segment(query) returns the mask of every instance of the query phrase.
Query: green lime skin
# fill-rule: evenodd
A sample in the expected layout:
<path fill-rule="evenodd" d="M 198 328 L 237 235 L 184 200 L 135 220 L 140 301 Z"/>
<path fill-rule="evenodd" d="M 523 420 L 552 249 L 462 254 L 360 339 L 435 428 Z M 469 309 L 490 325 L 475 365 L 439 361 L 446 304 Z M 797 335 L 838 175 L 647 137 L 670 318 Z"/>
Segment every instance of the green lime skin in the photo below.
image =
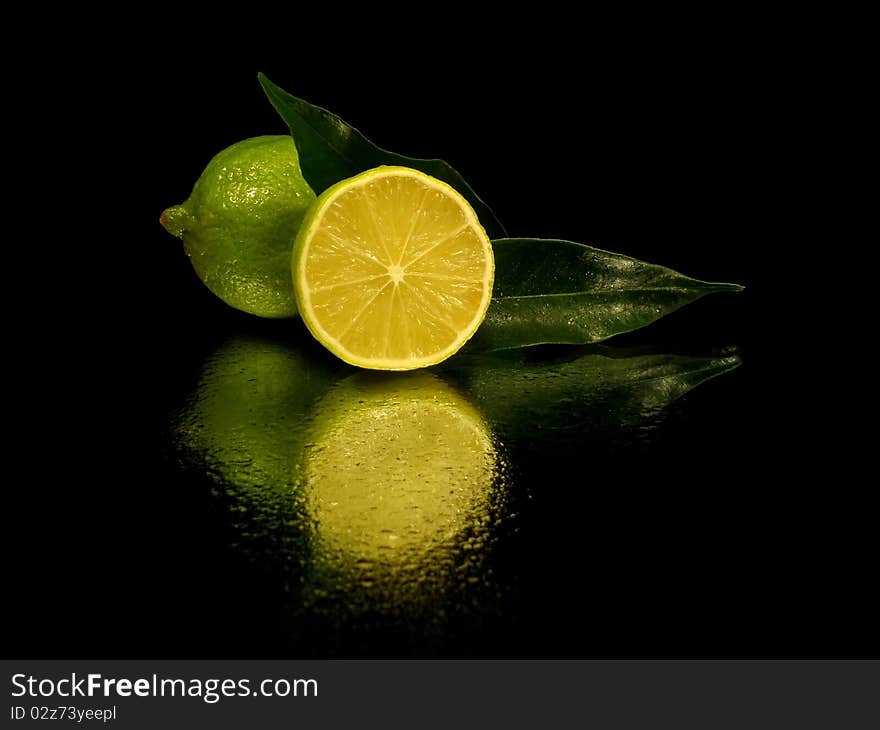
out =
<path fill-rule="evenodd" d="M 182 239 L 185 250 L 199 277 L 212 292 L 232 307 L 265 318 L 290 318 L 297 314 L 290 268 L 293 243 L 306 211 L 317 197 L 302 176 L 296 147 L 291 136 L 276 135 L 245 139 L 223 150 L 210 161 L 185 202 L 164 211 L 159 222 L 173 235 Z"/>

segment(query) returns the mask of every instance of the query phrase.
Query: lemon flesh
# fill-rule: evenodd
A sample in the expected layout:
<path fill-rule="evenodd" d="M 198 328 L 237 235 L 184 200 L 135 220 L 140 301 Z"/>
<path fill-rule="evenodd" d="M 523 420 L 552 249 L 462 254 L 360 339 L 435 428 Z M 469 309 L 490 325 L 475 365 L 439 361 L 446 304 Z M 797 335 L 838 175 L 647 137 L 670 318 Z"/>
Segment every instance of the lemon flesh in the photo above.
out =
<path fill-rule="evenodd" d="M 309 330 L 323 345 L 347 363 L 366 368 L 386 370 L 407 370 L 438 364 L 459 350 L 475 332 L 485 316 L 491 297 L 494 269 L 491 243 L 469 203 L 449 185 L 423 173 L 406 167 L 382 166 L 336 184 L 320 195 L 304 220 L 294 245 L 293 278 L 298 309 Z"/>

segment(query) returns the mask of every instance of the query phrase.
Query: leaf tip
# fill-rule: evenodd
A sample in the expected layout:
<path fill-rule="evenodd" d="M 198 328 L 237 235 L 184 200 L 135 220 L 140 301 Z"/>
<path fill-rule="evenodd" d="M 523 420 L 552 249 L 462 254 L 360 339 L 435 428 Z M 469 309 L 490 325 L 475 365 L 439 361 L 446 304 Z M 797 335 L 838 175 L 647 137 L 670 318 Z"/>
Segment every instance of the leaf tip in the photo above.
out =
<path fill-rule="evenodd" d="M 265 92 L 268 93 L 270 89 L 277 88 L 275 84 L 261 71 L 257 73 L 257 77 L 258 81 Z"/>
<path fill-rule="evenodd" d="M 720 364 L 730 370 L 734 369 L 742 365 L 743 361 L 742 356 L 737 352 L 725 356 L 720 359 Z"/>
<path fill-rule="evenodd" d="M 735 370 L 743 364 L 743 359 L 738 347 L 732 346 L 721 349 L 717 354 L 712 361 L 712 370 L 718 375 Z"/>

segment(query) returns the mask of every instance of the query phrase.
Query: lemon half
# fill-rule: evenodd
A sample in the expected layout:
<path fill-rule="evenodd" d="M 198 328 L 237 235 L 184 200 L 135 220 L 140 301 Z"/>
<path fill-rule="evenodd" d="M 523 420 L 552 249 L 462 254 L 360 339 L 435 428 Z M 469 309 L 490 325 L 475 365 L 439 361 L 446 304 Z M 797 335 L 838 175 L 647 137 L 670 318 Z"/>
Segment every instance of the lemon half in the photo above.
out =
<path fill-rule="evenodd" d="M 315 338 L 344 361 L 360 367 L 385 370 L 408 370 L 438 364 L 459 350 L 472 336 L 484 318 L 491 299 L 494 265 L 491 243 L 470 204 L 449 185 L 419 171 L 403 167 L 382 166 L 337 183 L 321 194 L 306 216 L 295 243 L 292 264 L 297 305 L 302 318 Z"/>

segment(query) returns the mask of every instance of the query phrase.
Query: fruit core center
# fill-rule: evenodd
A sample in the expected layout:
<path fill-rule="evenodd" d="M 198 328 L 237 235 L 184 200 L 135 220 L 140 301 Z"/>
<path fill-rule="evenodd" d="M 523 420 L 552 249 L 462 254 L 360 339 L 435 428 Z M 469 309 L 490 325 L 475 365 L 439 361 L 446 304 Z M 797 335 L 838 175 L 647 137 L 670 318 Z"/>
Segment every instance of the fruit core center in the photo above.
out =
<path fill-rule="evenodd" d="M 403 280 L 404 276 L 404 270 L 402 266 L 396 265 L 392 265 L 388 267 L 388 273 L 391 278 L 393 282 L 398 283 Z"/>

